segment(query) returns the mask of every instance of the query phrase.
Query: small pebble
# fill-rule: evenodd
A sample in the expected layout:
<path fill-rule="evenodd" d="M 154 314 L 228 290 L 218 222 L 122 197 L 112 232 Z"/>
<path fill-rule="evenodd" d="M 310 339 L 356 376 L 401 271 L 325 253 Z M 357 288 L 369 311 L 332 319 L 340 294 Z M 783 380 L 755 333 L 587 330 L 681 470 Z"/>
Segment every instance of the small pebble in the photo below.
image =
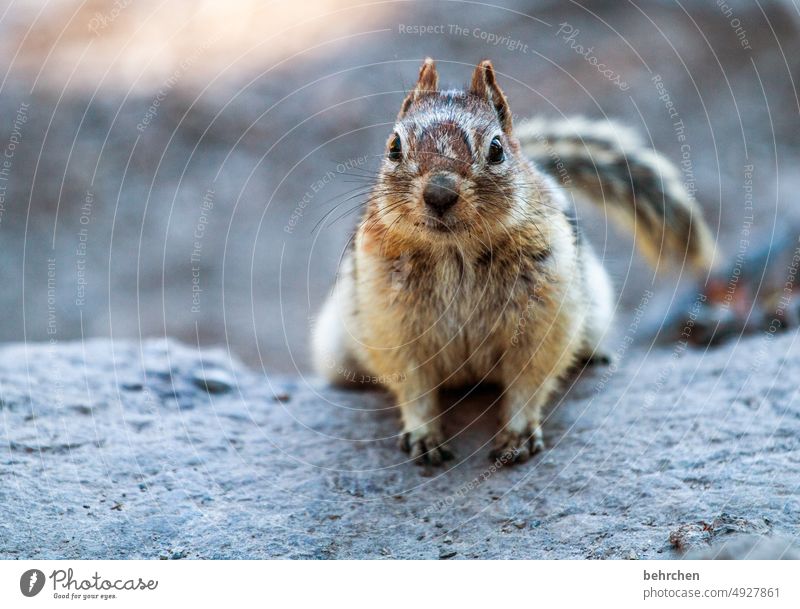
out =
<path fill-rule="evenodd" d="M 446 560 L 451 558 L 457 555 L 457 552 L 453 550 L 441 550 L 439 555 L 439 559 L 442 560 Z"/>

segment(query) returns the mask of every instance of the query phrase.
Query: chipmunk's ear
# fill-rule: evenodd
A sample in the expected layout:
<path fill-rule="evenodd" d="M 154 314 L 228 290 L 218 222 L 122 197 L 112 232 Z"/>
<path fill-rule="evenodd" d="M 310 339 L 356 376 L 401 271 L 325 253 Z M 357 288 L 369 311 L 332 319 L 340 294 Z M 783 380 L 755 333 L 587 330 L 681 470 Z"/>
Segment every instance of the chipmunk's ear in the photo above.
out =
<path fill-rule="evenodd" d="M 407 112 L 410 107 L 422 94 L 436 91 L 438 86 L 438 75 L 433 58 L 427 57 L 421 67 L 418 80 L 415 86 L 409 93 L 402 103 L 401 109 L 398 115 L 398 119 L 402 118 Z"/>
<path fill-rule="evenodd" d="M 507 98 L 496 82 L 495 73 L 491 61 L 487 60 L 483 60 L 477 66 L 473 74 L 470 93 L 489 102 L 494 107 L 503 130 L 506 133 L 510 133 L 512 129 L 512 118 L 510 109 Z"/>

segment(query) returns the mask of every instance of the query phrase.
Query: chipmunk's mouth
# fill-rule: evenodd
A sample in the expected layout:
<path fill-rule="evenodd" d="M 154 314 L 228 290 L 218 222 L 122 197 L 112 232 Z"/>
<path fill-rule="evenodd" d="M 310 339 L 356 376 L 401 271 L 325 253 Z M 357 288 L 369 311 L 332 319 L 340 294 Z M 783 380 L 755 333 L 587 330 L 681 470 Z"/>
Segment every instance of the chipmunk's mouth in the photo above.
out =
<path fill-rule="evenodd" d="M 420 222 L 416 222 L 415 225 L 436 233 L 439 234 L 450 234 L 465 231 L 468 227 L 466 222 L 458 220 L 451 220 L 429 217 Z"/>

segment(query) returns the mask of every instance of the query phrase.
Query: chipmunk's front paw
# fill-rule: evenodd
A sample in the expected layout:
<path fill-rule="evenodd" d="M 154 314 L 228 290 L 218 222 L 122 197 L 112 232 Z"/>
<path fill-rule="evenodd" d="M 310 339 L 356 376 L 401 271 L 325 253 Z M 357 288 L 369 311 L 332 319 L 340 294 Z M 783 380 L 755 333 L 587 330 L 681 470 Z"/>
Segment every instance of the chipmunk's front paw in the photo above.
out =
<path fill-rule="evenodd" d="M 405 431 L 400 438 L 400 446 L 405 452 L 409 453 L 412 459 L 419 465 L 429 464 L 435 466 L 454 458 L 454 454 L 444 441 L 444 438 L 440 431 L 423 430 Z"/>
<path fill-rule="evenodd" d="M 545 448 L 541 427 L 537 425 L 536 427 L 518 431 L 505 429 L 499 433 L 490 455 L 491 460 L 499 460 L 505 464 L 518 463 L 524 462 L 537 453 L 542 452 Z"/>

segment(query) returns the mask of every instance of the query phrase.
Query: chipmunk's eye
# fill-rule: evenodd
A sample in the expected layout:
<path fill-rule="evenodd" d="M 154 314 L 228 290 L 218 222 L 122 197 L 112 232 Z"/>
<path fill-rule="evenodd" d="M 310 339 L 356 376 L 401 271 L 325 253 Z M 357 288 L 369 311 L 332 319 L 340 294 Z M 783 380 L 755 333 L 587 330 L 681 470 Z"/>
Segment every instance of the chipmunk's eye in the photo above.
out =
<path fill-rule="evenodd" d="M 498 164 L 504 161 L 505 157 L 503 147 L 499 137 L 494 137 L 490 144 L 489 151 L 487 159 L 490 164 Z"/>
<path fill-rule="evenodd" d="M 388 155 L 391 160 L 397 162 L 401 160 L 402 156 L 402 150 L 400 137 L 396 134 L 394 134 L 390 141 L 389 146 L 389 150 Z"/>

